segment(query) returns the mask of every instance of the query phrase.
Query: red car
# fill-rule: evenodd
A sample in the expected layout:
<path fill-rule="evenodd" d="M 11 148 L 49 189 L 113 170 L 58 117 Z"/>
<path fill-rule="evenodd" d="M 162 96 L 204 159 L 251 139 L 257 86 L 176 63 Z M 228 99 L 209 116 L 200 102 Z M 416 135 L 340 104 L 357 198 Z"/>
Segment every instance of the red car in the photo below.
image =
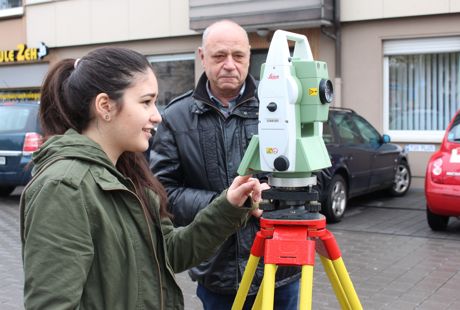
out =
<path fill-rule="evenodd" d="M 428 163 L 425 180 L 425 193 L 427 204 L 427 220 L 429 225 L 432 230 L 446 230 L 450 216 L 460 216 L 460 109 L 452 120 L 447 129 L 440 148 L 436 153 L 432 155 Z"/>

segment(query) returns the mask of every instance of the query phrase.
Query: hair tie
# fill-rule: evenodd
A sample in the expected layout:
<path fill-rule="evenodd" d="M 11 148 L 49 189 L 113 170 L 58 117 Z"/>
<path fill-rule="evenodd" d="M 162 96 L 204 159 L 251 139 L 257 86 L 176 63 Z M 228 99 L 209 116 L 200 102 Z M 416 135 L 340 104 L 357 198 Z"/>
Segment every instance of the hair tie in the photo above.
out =
<path fill-rule="evenodd" d="M 79 58 L 77 58 L 74 63 L 74 69 L 77 69 L 77 66 L 79 62 L 81 59 Z"/>

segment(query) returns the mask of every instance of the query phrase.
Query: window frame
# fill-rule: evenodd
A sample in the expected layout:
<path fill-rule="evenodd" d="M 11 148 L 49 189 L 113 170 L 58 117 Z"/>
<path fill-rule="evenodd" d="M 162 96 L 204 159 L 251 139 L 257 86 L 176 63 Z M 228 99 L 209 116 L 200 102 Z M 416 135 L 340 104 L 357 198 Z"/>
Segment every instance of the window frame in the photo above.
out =
<path fill-rule="evenodd" d="M 389 57 L 397 55 L 410 55 L 436 53 L 460 52 L 460 36 L 448 36 L 446 37 L 437 37 L 388 40 L 383 41 L 383 105 L 384 111 L 383 126 L 384 132 L 389 134 L 394 142 L 414 142 L 441 143 L 445 130 L 389 130 L 389 116 L 390 118 L 389 105 Z"/>

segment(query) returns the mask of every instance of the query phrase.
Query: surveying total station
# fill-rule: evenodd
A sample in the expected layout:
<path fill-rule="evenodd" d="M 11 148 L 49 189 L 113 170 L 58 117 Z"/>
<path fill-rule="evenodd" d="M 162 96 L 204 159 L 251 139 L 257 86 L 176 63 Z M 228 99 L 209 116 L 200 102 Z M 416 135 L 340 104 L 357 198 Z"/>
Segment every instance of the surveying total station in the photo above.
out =
<path fill-rule="evenodd" d="M 327 121 L 329 107 L 333 94 L 332 83 L 328 78 L 327 63 L 313 60 L 312 53 L 306 36 L 277 29 L 273 36 L 265 63 L 262 67 L 258 95 L 260 100 L 258 134 L 252 137 L 238 170 L 239 175 L 246 175 L 260 172 L 269 172 L 268 182 L 271 188 L 262 192 L 262 198 L 269 202 L 261 208 L 265 211 L 260 219 L 260 230 L 257 234 L 251 249 L 251 253 L 233 305 L 232 310 L 242 309 L 260 257 L 264 256 L 264 277 L 252 309 L 273 310 L 274 298 L 276 266 L 301 266 L 299 310 L 311 309 L 315 253 L 319 254 L 321 261 L 342 309 L 363 309 L 341 257 L 340 250 L 332 233 L 327 230 L 325 217 L 319 213 L 318 192 L 313 188 L 316 183 L 316 177 L 313 173 L 331 165 L 328 153 L 322 138 L 322 122 Z M 288 41 L 295 41 L 294 50 L 291 57 Z"/>

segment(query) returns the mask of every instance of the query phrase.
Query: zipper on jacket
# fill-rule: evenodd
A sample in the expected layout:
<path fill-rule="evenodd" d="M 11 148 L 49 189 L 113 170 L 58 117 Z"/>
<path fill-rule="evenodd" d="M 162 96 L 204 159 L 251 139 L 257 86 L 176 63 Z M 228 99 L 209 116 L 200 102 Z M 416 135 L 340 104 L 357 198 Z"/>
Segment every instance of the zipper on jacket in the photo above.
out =
<path fill-rule="evenodd" d="M 222 123 L 226 121 L 220 118 L 219 119 L 219 124 L 221 129 L 222 141 L 224 145 L 224 149 L 227 149 L 226 132 L 225 125 Z M 228 179 L 229 173 L 227 163 L 227 156 L 226 152 L 223 152 L 223 154 L 224 158 L 223 158 L 225 165 L 225 172 L 226 174 L 225 179 L 226 181 L 224 185 L 226 187 L 230 186 L 229 185 L 229 177 Z"/>
<path fill-rule="evenodd" d="M 241 102 L 236 105 L 235 105 L 234 109 L 235 109 L 240 106 L 247 102 L 255 99 L 256 98 L 252 97 L 250 98 L 249 98 Z"/>
<path fill-rule="evenodd" d="M 144 218 L 146 222 L 149 234 L 149 238 L 152 248 L 153 255 L 155 259 L 157 266 L 159 275 L 160 289 L 160 308 L 165 310 L 164 305 L 163 286 L 163 282 L 162 278 L 161 269 L 156 250 L 155 245 L 152 238 L 152 230 L 151 226 L 149 222 L 149 218 L 151 218 L 148 214 L 148 210 L 147 212 L 146 208 L 141 200 L 136 193 L 128 189 L 122 189 L 122 191 L 126 191 L 132 194 L 137 200 L 140 204 L 144 215 Z M 152 222 L 154 221 L 152 217 Z M 117 190 L 112 190 L 115 191 Z"/>
<path fill-rule="evenodd" d="M 203 100 L 202 99 L 202 103 L 208 106 L 214 110 L 221 116 L 222 116 L 223 119 L 225 119 L 225 116 L 220 109 L 219 109 L 213 104 L 207 101 Z"/>
<path fill-rule="evenodd" d="M 204 104 L 215 110 L 217 112 L 225 119 L 225 115 L 221 112 L 222 111 L 215 106 L 215 105 L 208 101 L 203 99 L 197 99 L 199 98 L 195 99 L 200 101 Z M 232 110 L 234 110 L 244 104 L 252 100 L 256 100 L 255 97 L 251 97 L 242 101 L 236 105 L 234 106 Z"/>

